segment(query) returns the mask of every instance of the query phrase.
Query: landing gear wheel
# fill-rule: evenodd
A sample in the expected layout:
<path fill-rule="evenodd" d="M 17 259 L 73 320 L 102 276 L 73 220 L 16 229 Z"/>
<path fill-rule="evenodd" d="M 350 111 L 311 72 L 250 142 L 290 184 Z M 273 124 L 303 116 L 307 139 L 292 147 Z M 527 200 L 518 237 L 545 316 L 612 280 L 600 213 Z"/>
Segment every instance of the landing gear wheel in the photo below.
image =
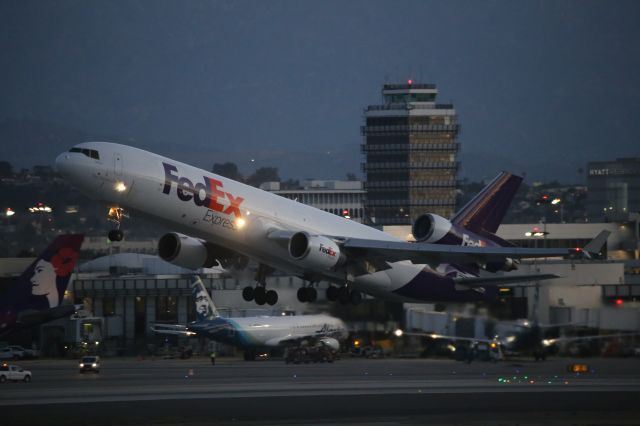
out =
<path fill-rule="evenodd" d="M 253 287 L 248 286 L 243 289 L 242 294 L 244 300 L 249 302 L 250 301 L 254 300 L 254 298 L 255 292 Z"/>
<path fill-rule="evenodd" d="M 266 303 L 272 306 L 276 304 L 278 300 L 278 296 L 277 292 L 273 290 L 270 290 L 266 292 L 265 297 Z"/>
<path fill-rule="evenodd" d="M 254 293 L 254 297 L 256 304 L 260 305 L 264 305 L 266 302 L 266 293 L 264 287 L 259 286 L 255 288 Z"/>
<path fill-rule="evenodd" d="M 297 297 L 300 302 L 307 302 L 307 292 L 305 287 L 302 287 L 298 289 L 297 293 Z"/>
<path fill-rule="evenodd" d="M 333 286 L 329 286 L 326 291 L 326 296 L 329 301 L 336 301 L 338 298 L 339 293 L 339 289 L 337 287 Z"/>
<path fill-rule="evenodd" d="M 362 300 L 362 296 L 360 292 L 358 291 L 351 291 L 349 295 L 350 300 L 351 304 L 356 305 L 358 305 Z"/>
<path fill-rule="evenodd" d="M 306 287 L 306 298 L 308 302 L 315 302 L 317 299 L 317 291 L 316 289 L 312 287 L 308 287 L 307 289 Z"/>
<path fill-rule="evenodd" d="M 346 305 L 350 303 L 350 293 L 348 288 L 347 287 L 343 287 L 339 289 L 338 298 L 339 302 L 343 305 Z"/>
<path fill-rule="evenodd" d="M 113 229 L 115 230 L 110 230 L 108 234 L 108 239 L 111 241 L 121 241 L 123 238 L 123 232 L 119 229 Z"/>

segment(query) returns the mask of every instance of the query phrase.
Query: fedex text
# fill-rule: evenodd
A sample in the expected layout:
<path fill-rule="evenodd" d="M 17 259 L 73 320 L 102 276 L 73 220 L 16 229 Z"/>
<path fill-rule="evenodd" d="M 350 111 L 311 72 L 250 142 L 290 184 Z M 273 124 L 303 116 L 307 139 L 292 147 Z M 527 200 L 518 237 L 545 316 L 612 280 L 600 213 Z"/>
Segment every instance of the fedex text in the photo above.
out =
<path fill-rule="evenodd" d="M 203 176 L 203 182 L 198 182 L 194 184 L 189 178 L 178 176 L 178 170 L 176 166 L 163 162 L 165 178 L 163 193 L 170 194 L 173 185 L 175 184 L 178 198 L 182 201 L 188 201 L 193 200 L 195 205 L 205 207 L 213 211 L 228 215 L 233 215 L 237 218 L 241 218 L 241 213 L 240 206 L 245 199 L 227 192 L 223 191 L 223 183 L 218 180 Z"/>

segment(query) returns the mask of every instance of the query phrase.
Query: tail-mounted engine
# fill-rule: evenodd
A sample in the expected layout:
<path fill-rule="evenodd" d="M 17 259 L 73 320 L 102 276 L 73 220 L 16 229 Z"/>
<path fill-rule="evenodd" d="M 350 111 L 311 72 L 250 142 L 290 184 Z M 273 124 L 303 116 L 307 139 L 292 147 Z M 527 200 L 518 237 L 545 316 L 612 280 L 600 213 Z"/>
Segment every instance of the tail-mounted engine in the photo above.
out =
<path fill-rule="evenodd" d="M 412 229 L 412 234 L 417 242 L 434 243 L 440 241 L 448 234 L 452 227 L 452 223 L 448 220 L 440 216 L 433 214 L 425 214 L 418 217 L 414 223 Z"/>
<path fill-rule="evenodd" d="M 166 234 L 159 239 L 158 248 L 159 257 L 168 262 L 185 268 L 194 270 L 204 267 L 213 267 L 219 262 L 222 266 L 229 263 L 231 259 L 235 259 L 242 256 L 234 251 L 223 247 L 181 234 L 173 232 Z"/>
<path fill-rule="evenodd" d="M 312 236 L 305 232 L 299 232 L 290 237 L 288 248 L 289 254 L 307 268 L 318 270 L 329 270 L 344 263 L 345 257 L 340 251 L 339 246 L 332 240 L 326 237 L 320 236 Z"/>

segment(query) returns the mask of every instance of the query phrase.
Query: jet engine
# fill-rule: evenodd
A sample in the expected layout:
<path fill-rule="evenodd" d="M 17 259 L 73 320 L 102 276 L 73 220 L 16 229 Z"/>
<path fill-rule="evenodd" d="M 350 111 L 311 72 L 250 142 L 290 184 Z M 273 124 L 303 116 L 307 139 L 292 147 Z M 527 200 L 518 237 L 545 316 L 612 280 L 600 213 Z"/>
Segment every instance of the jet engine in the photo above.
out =
<path fill-rule="evenodd" d="M 508 258 L 507 257 L 503 263 L 488 263 L 482 268 L 490 272 L 504 271 L 508 272 L 510 271 L 517 270 L 519 262 L 517 259 Z"/>
<path fill-rule="evenodd" d="M 417 242 L 434 243 L 439 241 L 447 235 L 452 227 L 452 223 L 448 220 L 440 216 L 433 214 L 425 214 L 418 217 L 414 223 L 412 229 L 412 233 Z"/>
<path fill-rule="evenodd" d="M 158 252 L 160 257 L 164 260 L 173 264 L 189 269 L 195 269 L 215 266 L 218 262 L 223 266 L 230 263 L 241 255 L 230 249 L 181 234 L 173 232 L 161 237 L 158 244 Z"/>
<path fill-rule="evenodd" d="M 337 351 L 340 349 L 340 345 L 338 341 L 334 338 L 328 337 L 324 337 L 319 339 L 320 344 L 321 344 L 335 351 Z"/>
<path fill-rule="evenodd" d="M 312 236 L 305 232 L 298 232 L 290 238 L 288 247 L 290 256 L 299 261 L 306 267 L 316 270 L 327 270 L 343 264 L 345 260 L 344 256 L 340 251 L 339 246 L 332 240 L 323 236 Z"/>

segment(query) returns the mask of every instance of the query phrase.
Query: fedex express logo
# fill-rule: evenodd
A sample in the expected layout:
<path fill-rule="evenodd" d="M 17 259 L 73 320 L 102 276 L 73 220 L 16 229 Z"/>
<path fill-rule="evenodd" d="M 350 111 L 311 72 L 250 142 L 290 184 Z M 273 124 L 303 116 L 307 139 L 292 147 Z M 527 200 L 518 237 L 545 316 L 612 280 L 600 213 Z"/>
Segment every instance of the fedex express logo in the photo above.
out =
<path fill-rule="evenodd" d="M 223 185 L 221 181 L 203 176 L 204 182 L 194 183 L 186 177 L 179 177 L 177 167 L 163 162 L 165 178 L 163 193 L 170 194 L 173 184 L 175 184 L 178 198 L 182 201 L 188 201 L 192 200 L 198 206 L 202 206 L 214 211 L 220 212 L 226 215 L 233 215 L 237 218 L 241 217 L 240 206 L 245 198 L 235 196 L 228 192 L 223 192 Z M 222 204 L 223 200 L 228 201 L 228 205 Z"/>
<path fill-rule="evenodd" d="M 319 250 L 320 252 L 329 256 L 334 257 L 336 256 L 336 251 L 332 249 L 334 248 L 323 246 L 325 245 L 321 244 L 319 246 Z"/>
<path fill-rule="evenodd" d="M 482 240 L 475 240 L 470 237 L 466 234 L 463 234 L 462 245 L 462 246 L 481 247 L 485 247 L 486 243 Z"/>

